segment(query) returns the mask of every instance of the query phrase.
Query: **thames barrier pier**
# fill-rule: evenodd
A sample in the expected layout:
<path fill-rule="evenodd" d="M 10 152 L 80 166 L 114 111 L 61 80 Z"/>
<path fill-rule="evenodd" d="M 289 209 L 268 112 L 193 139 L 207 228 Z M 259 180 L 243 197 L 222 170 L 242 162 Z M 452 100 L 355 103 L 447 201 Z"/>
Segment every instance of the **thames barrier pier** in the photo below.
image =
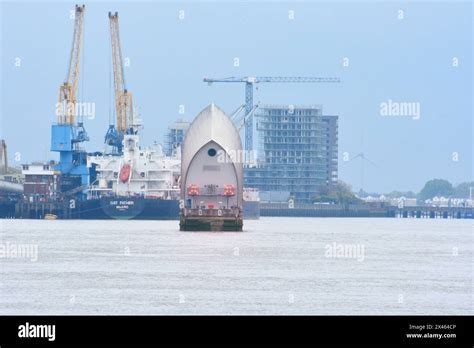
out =
<path fill-rule="evenodd" d="M 242 231 L 243 177 L 243 165 L 236 154 L 242 154 L 242 146 L 239 134 L 229 117 L 217 105 L 211 104 L 198 114 L 187 131 L 182 145 L 181 174 L 180 231 Z"/>

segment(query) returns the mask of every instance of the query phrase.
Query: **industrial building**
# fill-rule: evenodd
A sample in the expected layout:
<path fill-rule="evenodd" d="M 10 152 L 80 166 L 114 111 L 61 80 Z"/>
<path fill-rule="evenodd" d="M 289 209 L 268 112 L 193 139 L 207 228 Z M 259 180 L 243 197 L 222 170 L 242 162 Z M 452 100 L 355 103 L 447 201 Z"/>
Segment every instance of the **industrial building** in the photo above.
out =
<path fill-rule="evenodd" d="M 185 132 L 189 128 L 190 122 L 186 121 L 182 119 L 179 119 L 169 126 L 167 132 L 165 136 L 164 147 L 164 153 L 168 156 L 172 156 L 174 151 L 179 147 L 180 147 L 184 139 Z"/>
<path fill-rule="evenodd" d="M 305 106 L 289 105 L 263 105 L 258 108 L 255 116 L 258 135 L 257 166 L 247 166 L 244 171 L 246 187 L 258 188 L 264 197 L 266 193 L 277 192 L 285 192 L 298 203 L 311 203 L 312 199 L 323 187 L 335 184 L 338 179 L 338 116 L 323 115 L 322 107 L 318 105 Z"/>
<path fill-rule="evenodd" d="M 29 164 L 22 164 L 22 172 L 24 176 L 24 180 L 23 191 L 25 199 L 29 202 L 45 202 L 57 199 L 56 194 L 60 185 L 60 176 L 58 171 L 54 169 L 57 163 L 50 161 L 52 162 L 36 162 Z"/>

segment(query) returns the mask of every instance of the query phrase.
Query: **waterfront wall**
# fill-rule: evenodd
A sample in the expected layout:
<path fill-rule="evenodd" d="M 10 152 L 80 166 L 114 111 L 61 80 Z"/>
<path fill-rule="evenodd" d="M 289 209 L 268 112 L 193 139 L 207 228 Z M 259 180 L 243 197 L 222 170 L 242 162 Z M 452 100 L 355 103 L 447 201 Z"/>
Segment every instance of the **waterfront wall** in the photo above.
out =
<path fill-rule="evenodd" d="M 354 205 L 344 206 L 336 204 L 324 205 L 300 204 L 295 204 L 292 206 L 286 203 L 261 203 L 260 208 L 260 216 L 267 216 L 302 217 L 381 217 L 404 218 L 452 218 L 456 219 L 465 218 L 473 218 L 474 212 L 474 207 L 436 207 L 420 206 L 401 208 L 393 206 L 372 207 L 365 205 Z"/>
<path fill-rule="evenodd" d="M 252 205 L 252 216 L 248 218 L 258 218 L 257 208 L 260 212 L 259 216 L 304 217 L 379 217 L 402 218 L 457 219 L 470 219 L 474 218 L 474 207 L 429 207 L 421 206 L 400 208 L 392 206 L 380 207 L 369 207 L 362 205 L 357 205 L 345 207 L 338 205 L 325 205 L 295 204 L 291 209 L 288 204 L 280 203 L 260 203 L 259 209 Z M 55 214 L 61 219 L 79 219 L 83 218 L 94 219 L 108 219 L 111 218 L 104 213 L 98 204 L 91 204 L 95 202 L 79 203 L 72 209 L 69 202 L 35 202 L 33 203 L 21 201 L 0 204 L 0 218 L 44 219 L 45 214 Z M 146 214 L 141 215 L 149 215 L 147 219 L 163 219 L 159 215 L 150 211 Z M 176 215 L 175 220 L 179 219 L 179 214 L 176 210 Z M 135 219 L 145 219 L 140 216 Z"/>

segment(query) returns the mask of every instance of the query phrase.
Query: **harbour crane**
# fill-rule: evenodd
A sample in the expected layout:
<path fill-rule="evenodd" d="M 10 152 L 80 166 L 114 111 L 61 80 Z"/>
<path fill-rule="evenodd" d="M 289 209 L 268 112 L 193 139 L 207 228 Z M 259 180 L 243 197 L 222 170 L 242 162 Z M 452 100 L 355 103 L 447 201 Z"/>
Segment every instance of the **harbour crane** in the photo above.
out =
<path fill-rule="evenodd" d="M 87 154 L 84 150 L 79 148 L 79 143 L 90 140 L 78 114 L 78 104 L 77 99 L 81 52 L 83 44 L 83 38 L 85 6 L 76 5 L 75 9 L 73 39 L 70 55 L 67 75 L 64 83 L 60 86 L 59 93 L 59 102 L 56 109 L 57 123 L 52 125 L 51 142 L 51 150 L 61 153 L 59 163 L 54 169 L 59 171 L 63 177 L 61 181 L 61 191 L 75 185 L 87 185 L 89 180 L 87 165 Z"/>
<path fill-rule="evenodd" d="M 336 77 L 331 78 L 317 77 L 273 77 L 265 76 L 261 77 L 248 76 L 244 77 L 209 78 L 206 77 L 202 80 L 210 85 L 215 82 L 238 83 L 245 83 L 245 112 L 244 119 L 247 119 L 245 126 L 245 150 L 249 151 L 252 150 L 253 144 L 253 116 L 251 114 L 253 106 L 254 106 L 253 99 L 254 84 L 261 83 L 336 83 L 340 82 L 340 78 Z"/>
<path fill-rule="evenodd" d="M 109 12 L 109 18 L 112 53 L 112 61 L 114 77 L 115 106 L 116 112 L 116 128 L 114 124 L 110 125 L 105 137 L 105 143 L 113 148 L 113 154 L 121 155 L 123 152 L 123 140 L 125 134 L 137 134 L 137 128 L 134 121 L 132 95 L 127 89 L 125 80 L 123 59 L 122 55 L 119 28 L 119 24 L 118 11 L 113 14 Z"/>
<path fill-rule="evenodd" d="M 67 75 L 64 84 L 60 86 L 58 111 L 57 120 L 58 124 L 67 124 L 74 125 L 76 121 L 76 109 L 78 85 L 80 68 L 80 59 L 83 42 L 83 35 L 84 19 L 85 5 L 80 6 L 76 4 L 75 9 L 73 40 Z"/>

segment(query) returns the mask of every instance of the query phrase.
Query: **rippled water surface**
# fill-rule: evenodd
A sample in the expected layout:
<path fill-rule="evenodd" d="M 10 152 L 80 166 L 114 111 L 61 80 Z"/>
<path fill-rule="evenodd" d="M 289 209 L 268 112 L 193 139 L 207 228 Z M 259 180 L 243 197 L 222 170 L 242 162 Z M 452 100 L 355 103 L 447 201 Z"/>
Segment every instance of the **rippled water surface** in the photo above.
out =
<path fill-rule="evenodd" d="M 285 218 L 263 218 L 257 221 L 245 221 L 243 233 L 179 232 L 177 221 L 76 221 L 0 220 L 0 246 L 4 252 L 0 260 L 0 314 L 473 314 L 472 290 L 473 268 L 472 220 Z M 15 257 L 11 251 L 21 245 L 37 246 L 37 257 Z"/>

